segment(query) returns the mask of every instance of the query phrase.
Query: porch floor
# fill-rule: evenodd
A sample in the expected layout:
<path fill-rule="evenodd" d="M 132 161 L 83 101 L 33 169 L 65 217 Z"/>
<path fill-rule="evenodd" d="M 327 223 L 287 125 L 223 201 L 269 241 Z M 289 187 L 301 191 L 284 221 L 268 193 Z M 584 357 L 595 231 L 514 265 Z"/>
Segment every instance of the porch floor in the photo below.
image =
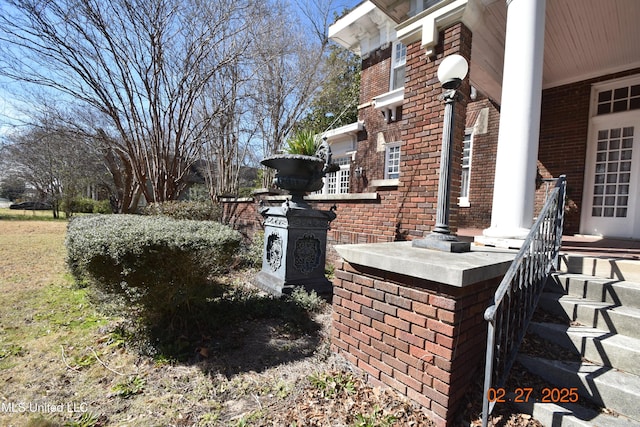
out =
<path fill-rule="evenodd" d="M 562 244 L 561 251 L 567 253 L 578 254 L 588 256 L 615 257 L 615 258 L 636 259 L 640 260 L 640 240 L 634 239 L 625 239 L 605 238 L 597 236 L 579 235 L 564 235 L 562 239 Z M 458 230 L 458 238 L 463 241 L 473 242 L 475 236 L 482 235 L 482 229 L 463 228 Z"/>

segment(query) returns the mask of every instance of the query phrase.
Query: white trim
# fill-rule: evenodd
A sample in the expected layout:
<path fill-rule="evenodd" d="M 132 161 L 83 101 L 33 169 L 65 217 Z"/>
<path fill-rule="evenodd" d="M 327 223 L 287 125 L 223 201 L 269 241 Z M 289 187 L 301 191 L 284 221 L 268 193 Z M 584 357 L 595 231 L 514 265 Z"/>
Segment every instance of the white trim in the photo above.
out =
<path fill-rule="evenodd" d="M 240 203 L 253 202 L 256 200 L 252 197 L 223 197 L 218 200 L 219 202 L 226 203 Z"/>
<path fill-rule="evenodd" d="M 406 64 L 407 46 L 400 41 L 395 39 L 392 44 L 390 76 L 389 87 L 390 91 L 393 91 L 404 88 L 404 79 L 402 84 L 394 89 L 394 83 L 396 79 L 396 71 L 401 68 L 406 76 Z M 404 56 L 399 60 L 401 61 L 396 61 L 396 56 L 400 48 L 404 50 Z"/>
<path fill-rule="evenodd" d="M 374 108 L 378 109 L 387 108 L 391 108 L 402 105 L 404 100 L 404 88 L 398 88 L 398 89 L 384 93 L 373 98 Z"/>
<path fill-rule="evenodd" d="M 634 158 L 632 159 L 631 182 L 635 184 L 636 188 L 632 190 L 633 201 L 628 207 L 629 216 L 620 222 L 625 224 L 618 229 L 624 229 L 626 234 L 616 233 L 614 226 L 609 226 L 592 217 L 594 183 L 596 156 L 594 145 L 597 141 L 596 132 L 597 128 L 623 126 L 629 123 L 640 123 L 640 109 L 597 115 L 598 93 L 604 90 L 611 90 L 620 87 L 635 85 L 640 83 L 640 74 L 630 76 L 614 79 L 592 84 L 591 91 L 589 111 L 590 116 L 588 129 L 587 150 L 584 167 L 582 205 L 579 230 L 583 234 L 589 234 L 604 235 L 612 237 L 635 238 L 640 237 L 640 194 L 640 189 L 637 184 L 640 166 L 638 164 L 640 160 L 637 156 L 637 145 L 634 146 Z M 640 126 L 635 126 L 636 130 L 640 132 Z M 607 230 L 597 229 L 603 227 Z"/>
<path fill-rule="evenodd" d="M 627 63 L 619 66 L 613 67 L 606 69 L 599 69 L 595 71 L 576 76 L 572 76 L 571 78 L 564 79 L 551 82 L 547 82 L 543 85 L 543 89 L 548 89 L 552 88 L 566 85 L 591 79 L 600 77 L 606 75 L 613 74 L 626 71 L 640 67 L 640 60 L 632 63 Z"/>
<path fill-rule="evenodd" d="M 469 149 L 468 164 L 467 193 L 467 197 L 459 197 L 458 202 L 459 207 L 470 207 L 469 192 L 470 194 L 470 181 L 472 170 L 472 163 L 473 143 L 474 135 L 473 128 L 465 130 L 465 137 L 469 134 Z M 462 171 L 464 171 L 464 167 L 462 165 L 461 170 L 461 185 L 463 184 L 462 175 Z M 463 142 L 463 150 L 462 157 L 464 160 L 464 139 Z M 460 190 L 462 192 L 462 186 Z"/>
<path fill-rule="evenodd" d="M 332 194 L 316 194 L 305 196 L 305 200 L 318 201 L 341 200 L 343 201 L 356 200 L 379 200 L 379 195 L 374 192 L 369 193 L 354 193 Z"/>
<path fill-rule="evenodd" d="M 384 171 L 384 179 L 386 180 L 397 179 L 395 178 L 389 178 L 389 154 L 391 148 L 395 148 L 397 147 L 399 151 L 398 156 L 398 170 L 397 174 L 400 175 L 400 165 L 402 153 L 401 145 L 400 141 L 391 142 L 385 143 L 385 149 L 384 154 L 385 152 Z"/>
<path fill-rule="evenodd" d="M 395 90 L 380 95 L 373 98 L 373 104 L 375 109 L 381 111 L 384 116 L 387 123 L 397 120 L 397 109 L 403 105 L 404 99 L 404 86 Z"/>
<path fill-rule="evenodd" d="M 443 0 L 442 2 L 429 8 L 410 19 L 402 23 L 396 27 L 398 38 L 406 45 L 421 39 L 421 47 L 426 50 L 426 56 L 432 56 L 435 45 L 438 43 L 438 36 L 439 30 L 461 19 L 468 2 L 468 0 Z"/>
<path fill-rule="evenodd" d="M 371 180 L 368 186 L 371 188 L 390 187 L 399 185 L 399 179 L 397 178 L 395 179 L 387 179 Z"/>
<path fill-rule="evenodd" d="M 364 130 L 364 121 L 359 121 L 353 123 L 342 126 L 328 131 L 323 134 L 323 137 L 325 137 L 329 140 L 335 137 L 343 135 L 353 135 L 360 131 Z"/>

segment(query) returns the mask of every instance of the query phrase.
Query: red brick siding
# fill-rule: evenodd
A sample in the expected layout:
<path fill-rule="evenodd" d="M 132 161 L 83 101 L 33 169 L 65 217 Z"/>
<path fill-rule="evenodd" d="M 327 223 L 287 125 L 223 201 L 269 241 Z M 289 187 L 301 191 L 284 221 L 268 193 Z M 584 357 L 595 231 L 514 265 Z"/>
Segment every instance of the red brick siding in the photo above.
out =
<path fill-rule="evenodd" d="M 495 171 L 495 162 L 497 151 L 497 145 L 499 125 L 499 111 L 497 106 L 488 99 L 484 98 L 467 104 L 467 117 L 475 117 L 477 112 L 485 108 L 489 110 L 487 133 L 474 135 L 472 146 L 469 197 L 469 206 L 458 208 L 458 215 L 459 227 L 470 228 L 489 228 L 491 221 L 491 217 Z"/>
<path fill-rule="evenodd" d="M 366 127 L 365 131 L 361 132 L 358 139 L 357 151 L 353 167 L 363 167 L 363 176 L 357 179 L 352 176 L 352 188 L 357 192 L 373 191 L 368 187 L 372 180 L 384 179 L 384 173 L 385 151 L 377 151 L 379 134 L 382 133 L 386 142 L 400 141 L 400 129 L 403 123 L 401 108 L 394 122 L 387 123 L 381 111 L 374 108 L 371 103 L 374 97 L 389 92 L 390 86 L 391 52 L 392 47 L 388 46 L 371 53 L 369 57 L 363 60 L 362 65 L 359 120 L 364 121 Z"/>
<path fill-rule="evenodd" d="M 256 202 L 252 200 L 248 200 L 246 201 L 234 201 L 222 202 L 223 211 L 222 222 L 229 225 L 236 230 L 242 233 L 243 237 L 246 239 L 251 240 L 256 232 L 263 230 L 262 223 L 262 218 L 258 211 L 258 206 Z"/>
<path fill-rule="evenodd" d="M 583 193 L 585 162 L 588 134 L 591 86 L 595 83 L 615 79 L 640 73 L 640 67 L 623 72 L 604 76 L 580 82 L 549 89 L 543 91 L 539 153 L 538 160 L 539 178 L 556 178 L 562 174 L 567 174 L 567 198 L 568 204 L 566 212 L 564 234 L 570 234 L 579 233 L 579 227 Z M 540 185 L 536 194 L 536 213 L 541 209 L 544 198 L 544 185 Z"/>
<path fill-rule="evenodd" d="M 440 43 L 434 48 L 434 56 L 426 57 L 419 41 L 407 46 L 407 54 L 405 96 L 403 111 L 404 126 L 401 134 L 403 143 L 402 148 L 400 183 L 398 189 L 400 196 L 400 206 L 398 220 L 401 232 L 406 233 L 409 238 L 422 237 L 426 231 L 430 231 L 434 224 L 437 206 L 437 191 L 439 179 L 440 153 L 442 142 L 442 126 L 444 115 L 444 106 L 440 98 L 443 89 L 437 79 L 437 68 L 444 57 L 453 54 L 459 54 L 469 59 L 471 50 L 471 31 L 462 24 L 458 23 L 442 31 L 440 35 Z M 451 201 L 458 201 L 460 185 L 460 166 L 465 120 L 455 120 L 452 166 Z M 470 87 L 466 79 L 460 89 L 461 101 L 456 103 L 455 116 L 464 118 Z M 457 203 L 451 203 L 450 226 L 454 232 L 457 226 Z"/>
<path fill-rule="evenodd" d="M 498 278 L 463 288 L 458 288 L 372 268 L 338 262 L 335 271 L 333 305 L 332 350 L 341 355 L 368 375 L 371 383 L 393 388 L 424 407 L 437 425 L 444 426 L 453 425 L 465 394 L 475 381 L 475 376 L 482 367 L 486 336 L 486 323 L 483 318 L 483 312 L 500 279 Z"/>

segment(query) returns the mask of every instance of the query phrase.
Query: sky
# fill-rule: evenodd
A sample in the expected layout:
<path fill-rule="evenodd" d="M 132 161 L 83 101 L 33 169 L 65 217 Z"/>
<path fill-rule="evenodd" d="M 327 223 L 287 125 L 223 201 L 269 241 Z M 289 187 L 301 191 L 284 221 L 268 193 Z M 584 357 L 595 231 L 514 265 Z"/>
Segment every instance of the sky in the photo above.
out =
<path fill-rule="evenodd" d="M 0 77 L 0 146 L 5 136 L 22 123 L 25 119 L 20 107 L 22 103 L 19 98 L 15 94 L 21 93 L 21 88 L 20 83 L 10 81 L 4 78 Z M 364 0 L 332 0 L 334 13 L 339 14 L 346 8 L 353 8 Z M 317 1 L 321 3 L 327 0 L 302 0 L 305 1 Z"/>

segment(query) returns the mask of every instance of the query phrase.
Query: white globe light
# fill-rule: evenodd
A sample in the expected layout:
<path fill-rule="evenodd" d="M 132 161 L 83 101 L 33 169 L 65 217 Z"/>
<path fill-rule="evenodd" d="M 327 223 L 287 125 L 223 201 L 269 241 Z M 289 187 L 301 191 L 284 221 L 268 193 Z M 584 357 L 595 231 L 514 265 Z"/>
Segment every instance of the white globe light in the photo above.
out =
<path fill-rule="evenodd" d="M 438 68 L 437 75 L 438 79 L 444 88 L 449 89 L 458 87 L 461 81 L 466 77 L 468 70 L 468 64 L 465 58 L 460 55 L 455 54 L 447 57 L 442 61 Z"/>

